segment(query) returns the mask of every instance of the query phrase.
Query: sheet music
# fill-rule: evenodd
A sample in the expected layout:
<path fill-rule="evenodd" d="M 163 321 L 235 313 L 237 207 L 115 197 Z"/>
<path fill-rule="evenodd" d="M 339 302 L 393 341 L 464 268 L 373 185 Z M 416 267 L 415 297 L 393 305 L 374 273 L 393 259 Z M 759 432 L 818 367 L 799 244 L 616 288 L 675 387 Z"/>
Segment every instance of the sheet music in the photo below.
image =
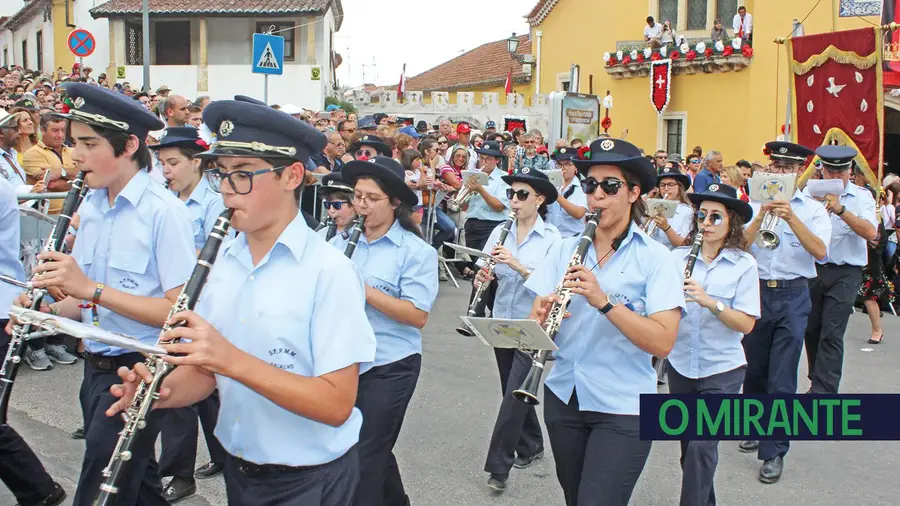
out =
<path fill-rule="evenodd" d="M 783 174 L 757 173 L 752 176 L 749 181 L 750 193 L 751 200 L 759 202 L 767 202 L 779 200 L 788 201 L 793 195 L 795 190 L 796 174 Z"/>
<path fill-rule="evenodd" d="M 479 170 L 466 170 L 462 172 L 463 184 L 467 183 L 472 177 L 476 178 L 479 183 L 483 186 L 488 185 L 489 181 L 489 175 Z"/>
<path fill-rule="evenodd" d="M 674 200 L 654 199 L 647 199 L 646 202 L 649 216 L 663 215 L 668 219 L 672 219 L 675 215 L 678 205 L 678 201 Z"/>
<path fill-rule="evenodd" d="M 829 194 L 835 195 L 839 195 L 843 193 L 845 187 L 843 181 L 839 179 L 809 179 L 806 186 L 811 197 L 818 198 L 824 197 Z"/>
<path fill-rule="evenodd" d="M 556 351 L 558 348 L 536 321 L 527 319 L 501 319 L 469 317 L 465 316 L 460 318 L 473 329 L 476 335 L 485 344 L 494 348 L 515 349 L 534 351 L 547 350 Z"/>
<path fill-rule="evenodd" d="M 558 190 L 562 188 L 564 184 L 564 178 L 561 169 L 554 169 L 550 170 L 543 171 L 548 177 L 552 185 Z"/>

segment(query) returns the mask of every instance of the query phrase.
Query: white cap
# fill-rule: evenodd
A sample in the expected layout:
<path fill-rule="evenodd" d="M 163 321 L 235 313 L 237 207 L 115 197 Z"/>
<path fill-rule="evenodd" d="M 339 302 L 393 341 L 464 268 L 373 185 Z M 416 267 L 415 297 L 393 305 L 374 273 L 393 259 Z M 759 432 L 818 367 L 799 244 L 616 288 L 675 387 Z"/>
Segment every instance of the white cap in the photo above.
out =
<path fill-rule="evenodd" d="M 302 108 L 292 104 L 286 104 L 280 107 L 280 111 L 290 115 L 302 114 L 305 111 Z"/>

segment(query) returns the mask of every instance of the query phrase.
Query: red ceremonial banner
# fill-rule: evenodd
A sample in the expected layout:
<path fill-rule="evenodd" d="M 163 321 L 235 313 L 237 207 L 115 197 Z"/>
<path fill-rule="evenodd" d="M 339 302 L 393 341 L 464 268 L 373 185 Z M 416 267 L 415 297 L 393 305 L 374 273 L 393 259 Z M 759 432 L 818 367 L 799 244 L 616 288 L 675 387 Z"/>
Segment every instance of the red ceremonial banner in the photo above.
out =
<path fill-rule="evenodd" d="M 671 60 L 666 59 L 651 62 L 651 71 L 650 75 L 651 81 L 651 102 L 658 114 L 662 114 L 668 105 L 670 98 L 671 76 Z"/>
<path fill-rule="evenodd" d="M 793 121 L 792 134 L 798 143 L 812 149 L 825 144 L 836 144 L 854 147 L 861 154 L 856 159 L 875 188 L 880 188 L 882 173 L 884 105 L 881 58 L 878 49 L 882 36 L 880 27 L 875 27 L 788 38 L 787 45 L 792 79 L 793 103 Z"/>

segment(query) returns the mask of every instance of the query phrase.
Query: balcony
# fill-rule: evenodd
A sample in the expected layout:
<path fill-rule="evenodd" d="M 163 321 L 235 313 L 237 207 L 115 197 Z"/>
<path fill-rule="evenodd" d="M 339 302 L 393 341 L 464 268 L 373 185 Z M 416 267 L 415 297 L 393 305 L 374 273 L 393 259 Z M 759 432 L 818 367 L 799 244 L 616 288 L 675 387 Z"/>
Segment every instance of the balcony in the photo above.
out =
<path fill-rule="evenodd" d="M 658 49 L 648 48 L 645 41 L 617 41 L 617 52 L 604 54 L 605 71 L 615 79 L 628 79 L 648 76 L 650 72 L 650 62 L 668 59 L 672 62 L 672 75 L 739 71 L 743 71 L 753 60 L 753 47 L 736 37 L 729 42 L 701 39 L 684 39 L 680 46 L 664 46 Z"/>

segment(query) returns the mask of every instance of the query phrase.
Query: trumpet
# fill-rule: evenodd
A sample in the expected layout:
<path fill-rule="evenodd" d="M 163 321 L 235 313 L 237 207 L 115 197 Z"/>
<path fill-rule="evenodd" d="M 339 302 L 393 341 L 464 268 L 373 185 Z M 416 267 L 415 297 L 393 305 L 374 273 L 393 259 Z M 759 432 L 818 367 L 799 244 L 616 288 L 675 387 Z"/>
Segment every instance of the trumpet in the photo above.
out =
<path fill-rule="evenodd" d="M 489 286 L 491 281 L 486 281 L 480 284 L 467 311 L 467 316 L 472 317 L 476 316 L 476 310 Z M 503 245 L 515 221 L 516 213 L 514 209 L 509 215 L 501 230 L 497 243 L 493 246 L 496 248 Z M 475 333 L 469 326 L 464 324 L 463 326 L 457 328 L 456 331 L 460 334 L 467 337 L 474 337 Z M 485 267 L 487 267 L 489 276 L 493 274 L 496 263 L 493 257 L 486 259 Z"/>
<path fill-rule="evenodd" d="M 647 235 L 652 236 L 655 232 L 657 230 L 658 226 L 654 219 L 654 215 L 648 215 L 647 219 L 641 228 Z M 668 195 L 664 195 L 661 200 L 668 200 Z"/>
<path fill-rule="evenodd" d="M 521 387 L 513 392 L 515 398 L 529 405 L 539 405 L 538 392 L 544 368 L 551 352 L 544 350 L 533 355 L 533 363 Z M 544 329 L 550 338 L 554 339 L 561 325 L 572 296 L 572 289 L 565 286 L 565 279 L 557 285 L 554 293 L 558 299 L 551 307 L 545 320 Z M 565 272 L 568 273 L 571 268 L 583 264 L 588 249 L 593 242 L 594 235 L 600 219 L 600 210 L 595 211 L 597 212 L 586 215 L 586 224 L 574 254 L 571 258 Z"/>
<path fill-rule="evenodd" d="M 775 231 L 780 219 L 777 215 L 770 211 L 768 211 L 763 217 L 761 225 L 754 242 L 758 247 L 771 250 L 777 248 L 780 244 L 780 239 L 778 235 Z"/>

